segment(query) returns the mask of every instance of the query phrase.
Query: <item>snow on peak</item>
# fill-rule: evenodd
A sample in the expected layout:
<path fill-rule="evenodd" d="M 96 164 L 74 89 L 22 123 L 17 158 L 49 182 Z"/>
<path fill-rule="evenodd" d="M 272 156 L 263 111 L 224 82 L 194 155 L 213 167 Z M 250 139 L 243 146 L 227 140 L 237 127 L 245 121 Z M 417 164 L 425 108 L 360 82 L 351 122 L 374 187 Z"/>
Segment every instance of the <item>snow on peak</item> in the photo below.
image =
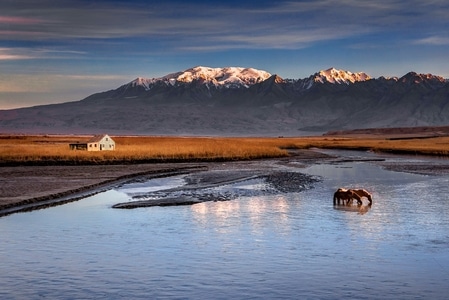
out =
<path fill-rule="evenodd" d="M 247 87 L 256 83 L 258 83 L 267 79 L 272 75 L 268 72 L 251 68 L 234 67 L 218 68 L 214 68 L 199 66 L 177 73 L 171 74 L 164 77 L 165 80 L 189 83 L 196 80 L 206 83 L 212 84 L 216 86 L 223 86 L 227 87 L 232 86 L 243 86 Z"/>
<path fill-rule="evenodd" d="M 213 68 L 201 66 L 197 66 L 181 72 L 172 73 L 162 77 L 149 79 L 139 78 L 131 82 L 131 86 L 143 86 L 146 90 L 150 89 L 152 84 L 159 82 L 162 82 L 168 85 L 174 86 L 180 83 L 190 83 L 194 81 L 198 81 L 204 84 L 211 85 L 218 87 L 249 87 L 249 86 L 263 81 L 271 77 L 271 74 L 265 71 L 251 68 L 233 67 L 217 68 Z"/>
<path fill-rule="evenodd" d="M 138 77 L 138 78 L 132 81 L 129 85 L 131 85 L 133 87 L 137 86 L 141 86 L 148 90 L 150 89 L 150 84 L 155 82 L 155 79 L 148 79 L 140 77 Z"/>
<path fill-rule="evenodd" d="M 443 77 L 434 75 L 432 74 L 419 74 L 415 72 L 410 72 L 405 75 L 398 80 L 404 83 L 407 82 L 412 82 L 418 84 L 423 83 L 421 82 L 426 82 L 445 83 L 446 81 Z"/>
<path fill-rule="evenodd" d="M 324 83 L 326 82 L 336 84 L 348 84 L 357 82 L 362 81 L 366 81 L 372 78 L 364 72 L 354 73 L 348 71 L 335 69 L 336 68 L 331 68 L 326 70 L 323 70 L 313 75 L 313 81 L 316 82 Z"/>
<path fill-rule="evenodd" d="M 169 74 L 162 77 L 148 79 L 139 77 L 127 85 L 133 87 L 140 86 L 149 91 L 155 84 L 162 84 L 166 86 L 175 86 L 194 82 L 206 85 L 207 87 L 226 88 L 247 88 L 252 85 L 265 81 L 273 75 L 265 71 L 252 68 L 233 67 L 215 68 L 201 66 L 197 66 L 183 71 Z M 371 80 L 372 78 L 364 72 L 354 73 L 347 71 L 330 68 L 318 72 L 303 81 L 302 86 L 307 89 L 311 88 L 314 84 L 319 83 L 344 84 L 348 85 L 357 82 Z M 278 84 L 282 79 L 276 81 Z"/>

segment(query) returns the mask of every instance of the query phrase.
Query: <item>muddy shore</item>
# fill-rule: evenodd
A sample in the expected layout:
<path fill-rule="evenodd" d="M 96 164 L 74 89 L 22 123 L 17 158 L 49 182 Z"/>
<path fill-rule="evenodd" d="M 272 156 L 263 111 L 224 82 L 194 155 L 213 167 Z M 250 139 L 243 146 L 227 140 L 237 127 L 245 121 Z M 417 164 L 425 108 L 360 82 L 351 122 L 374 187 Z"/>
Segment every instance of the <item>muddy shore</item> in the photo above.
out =
<path fill-rule="evenodd" d="M 340 158 L 309 150 L 292 150 L 290 157 L 249 161 L 192 163 L 142 164 L 128 165 L 97 165 L 75 166 L 16 166 L 0 167 L 0 216 L 16 212 L 42 208 L 49 206 L 75 201 L 133 180 L 145 180 L 153 178 L 210 171 L 207 176 L 197 177 L 196 181 L 213 180 L 208 184 L 214 184 L 212 175 L 226 170 L 226 177 L 215 179 L 219 184 L 221 180 L 238 180 L 239 176 L 266 176 L 267 180 L 273 181 L 278 190 L 291 189 L 293 185 L 301 187 L 301 180 L 308 184 L 307 179 L 279 172 L 279 168 L 291 168 L 300 173 L 300 169 L 317 163 L 330 162 L 338 162 Z M 430 175 L 440 175 L 449 174 L 449 164 L 427 164 L 387 163 L 383 161 L 373 162 L 393 171 L 416 173 Z M 195 176 L 190 176 L 191 180 L 195 180 Z M 292 182 L 290 186 L 283 182 Z"/>

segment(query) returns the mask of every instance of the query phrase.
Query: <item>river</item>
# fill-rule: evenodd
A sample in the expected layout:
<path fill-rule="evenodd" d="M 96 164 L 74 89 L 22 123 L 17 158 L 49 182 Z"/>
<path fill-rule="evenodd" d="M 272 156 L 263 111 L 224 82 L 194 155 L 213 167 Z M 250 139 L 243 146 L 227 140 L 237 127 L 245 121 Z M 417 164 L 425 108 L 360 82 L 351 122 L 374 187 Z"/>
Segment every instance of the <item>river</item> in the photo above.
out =
<path fill-rule="evenodd" d="M 183 176 L 170 177 L 123 185 L 76 202 L 43 210 L 15 214 L 0 218 L 0 299 L 286 299 L 447 299 L 449 292 L 449 188 L 447 176 L 431 176 L 389 171 L 372 162 L 349 161 L 317 164 L 299 171 L 323 178 L 312 189 L 296 193 L 250 193 L 231 201 L 206 202 L 189 206 L 151 207 L 126 210 L 110 208 L 116 203 L 129 201 L 132 194 L 166 189 L 183 185 Z M 359 186 L 373 192 L 374 205 L 332 206 L 332 194 L 340 186 Z M 259 190 L 262 183 L 254 179 L 221 187 L 236 190 Z M 380 156 L 370 153 L 339 152 L 340 155 L 371 158 Z M 424 161 L 431 158 L 412 158 L 381 156 L 388 160 Z"/>

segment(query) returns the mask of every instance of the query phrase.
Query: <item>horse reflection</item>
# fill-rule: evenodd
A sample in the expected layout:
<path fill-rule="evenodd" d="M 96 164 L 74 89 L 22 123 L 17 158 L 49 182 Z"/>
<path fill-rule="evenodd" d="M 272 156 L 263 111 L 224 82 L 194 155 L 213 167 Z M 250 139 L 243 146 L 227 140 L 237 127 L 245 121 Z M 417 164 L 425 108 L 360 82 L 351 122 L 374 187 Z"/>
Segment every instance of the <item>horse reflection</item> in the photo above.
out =
<path fill-rule="evenodd" d="M 334 205 L 334 209 L 336 210 L 348 212 L 355 212 L 361 215 L 365 214 L 366 213 L 371 209 L 371 205 L 358 205 L 356 206 L 352 205 L 345 204 L 341 205 Z"/>

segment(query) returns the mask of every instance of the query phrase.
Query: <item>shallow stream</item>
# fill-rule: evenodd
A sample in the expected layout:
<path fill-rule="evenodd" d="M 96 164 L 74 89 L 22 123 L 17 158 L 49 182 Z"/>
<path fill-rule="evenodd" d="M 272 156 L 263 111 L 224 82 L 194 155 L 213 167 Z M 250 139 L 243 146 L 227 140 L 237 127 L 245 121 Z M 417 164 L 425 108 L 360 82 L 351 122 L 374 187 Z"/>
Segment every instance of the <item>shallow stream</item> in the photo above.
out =
<path fill-rule="evenodd" d="M 322 177 L 322 181 L 314 184 L 315 188 L 297 193 L 260 193 L 264 183 L 254 179 L 215 188 L 220 190 L 245 191 L 237 200 L 208 202 L 187 206 L 139 208 L 128 210 L 110 208 L 116 203 L 129 201 L 133 195 L 177 187 L 184 183 L 183 176 L 156 179 L 122 186 L 73 203 L 32 212 L 15 214 L 0 218 L 0 299 L 161 299 L 247 299 L 251 298 L 280 299 L 446 299 L 449 294 L 449 188 L 447 176 L 430 176 L 388 171 L 372 162 L 347 162 L 318 164 L 298 171 Z M 333 191 L 341 187 L 362 187 L 372 192 L 374 201 L 372 206 L 332 206 Z M 368 158 L 379 157 L 371 153 L 338 152 L 343 156 Z M 389 160 L 423 161 L 427 158 L 382 157 Z"/>

